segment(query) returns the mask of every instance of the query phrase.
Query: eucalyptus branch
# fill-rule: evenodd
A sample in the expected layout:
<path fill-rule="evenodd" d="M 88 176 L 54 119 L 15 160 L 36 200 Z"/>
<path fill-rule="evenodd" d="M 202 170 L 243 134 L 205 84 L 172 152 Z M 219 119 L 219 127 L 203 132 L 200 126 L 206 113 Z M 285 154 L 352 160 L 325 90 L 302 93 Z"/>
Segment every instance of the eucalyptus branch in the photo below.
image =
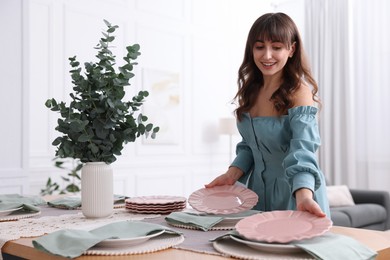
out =
<path fill-rule="evenodd" d="M 76 56 L 69 58 L 71 69 L 70 71 L 74 92 L 70 94 L 72 101 L 68 108 L 64 102 L 58 104 L 54 98 L 47 100 L 45 105 L 53 111 L 59 112 L 63 120 L 59 120 L 56 129 L 65 135 L 57 137 L 52 144 L 57 147 L 56 156 L 60 158 L 70 157 L 85 162 L 102 161 L 108 163 L 113 163 L 123 148 L 123 144 L 134 140 L 143 135 L 148 136 L 150 132 L 153 139 L 160 128 L 149 124 L 147 128 L 143 124 L 148 118 L 142 116 L 140 120 L 136 120 L 137 116 L 135 113 L 149 94 L 147 91 L 141 91 L 132 98 L 132 102 L 123 100 L 125 93 L 124 86 L 130 86 L 129 80 L 135 75 L 132 73 L 136 58 L 140 55 L 140 46 L 136 44 L 126 47 L 127 54 L 123 59 L 126 63 L 119 68 L 119 72 L 115 71 L 116 58 L 110 50 L 111 44 L 116 38 L 112 35 L 119 26 L 111 24 L 104 19 L 107 28 L 96 47 L 98 51 L 96 57 L 98 61 L 84 63 L 85 73 L 81 75 L 82 69 Z M 125 123 L 129 120 L 129 116 L 134 123 Z"/>

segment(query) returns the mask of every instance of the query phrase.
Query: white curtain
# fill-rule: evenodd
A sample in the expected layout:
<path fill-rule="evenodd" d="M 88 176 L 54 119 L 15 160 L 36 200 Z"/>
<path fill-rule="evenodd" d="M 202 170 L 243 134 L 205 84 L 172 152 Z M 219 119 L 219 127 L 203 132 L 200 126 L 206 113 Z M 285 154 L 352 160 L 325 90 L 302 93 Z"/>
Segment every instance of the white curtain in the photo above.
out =
<path fill-rule="evenodd" d="M 312 67 L 314 75 L 318 82 L 323 105 L 320 116 L 320 128 L 322 140 L 322 145 L 319 154 L 321 166 L 330 184 L 345 184 L 353 188 L 390 189 L 390 162 L 390 144 L 388 130 L 390 126 L 390 118 L 386 101 L 390 101 L 389 78 L 389 42 L 390 30 L 386 27 L 390 25 L 386 12 L 390 11 L 388 1 L 384 0 L 371 1 L 367 0 L 305 0 L 305 44 Z"/>

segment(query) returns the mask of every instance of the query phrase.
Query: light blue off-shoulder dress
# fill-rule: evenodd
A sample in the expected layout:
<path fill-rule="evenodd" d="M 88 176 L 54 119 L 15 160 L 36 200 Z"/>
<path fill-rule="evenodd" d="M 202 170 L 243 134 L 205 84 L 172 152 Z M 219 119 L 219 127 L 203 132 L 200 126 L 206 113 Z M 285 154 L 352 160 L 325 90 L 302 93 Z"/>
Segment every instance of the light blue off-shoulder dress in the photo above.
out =
<path fill-rule="evenodd" d="M 280 117 L 250 117 L 249 113 L 244 113 L 241 121 L 236 124 L 243 140 L 236 145 L 236 157 L 231 165 L 240 168 L 245 174 L 238 180 L 259 195 L 259 202 L 254 208 L 261 211 L 282 210 L 296 210 L 295 191 L 301 188 L 311 189 L 314 193 L 314 198 L 328 217 L 330 217 L 329 205 L 327 199 L 325 179 L 319 167 L 316 152 L 320 144 L 320 139 L 316 116 L 318 108 L 310 106 L 302 106 L 289 109 L 288 114 Z"/>

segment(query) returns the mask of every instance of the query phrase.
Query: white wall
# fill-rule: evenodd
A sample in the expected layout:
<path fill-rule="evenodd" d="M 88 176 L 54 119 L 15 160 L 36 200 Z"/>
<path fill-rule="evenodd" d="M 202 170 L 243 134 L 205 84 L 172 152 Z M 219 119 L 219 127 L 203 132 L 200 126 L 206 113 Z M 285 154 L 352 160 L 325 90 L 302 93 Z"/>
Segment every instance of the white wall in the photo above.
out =
<path fill-rule="evenodd" d="M 28 89 L 23 89 L 23 47 L 22 43 L 23 35 L 23 21 L 22 17 L 23 13 L 22 4 L 22 0 L 0 0 L 0 23 L 4 29 L 1 37 L 0 46 L 2 57 L 0 63 L 0 71 L 2 99 L 0 103 L 0 116 L 1 120 L 0 135 L 1 139 L 0 150 L 0 193 L 10 193 L 15 192 L 19 193 L 28 192 L 28 167 L 27 162 L 28 152 L 28 145 L 26 141 L 28 137 L 28 126 L 26 123 L 28 112 L 26 108 L 26 99 L 28 96 Z"/>
<path fill-rule="evenodd" d="M 229 116 L 233 108 L 228 102 L 235 95 L 237 69 L 241 61 L 248 30 L 255 18 L 272 9 L 268 1 L 245 0 L 245 4 L 239 0 L 166 0 L 162 1 L 156 0 L 82 0 L 0 0 L 0 20 L 10 28 L 12 41 L 3 41 L 6 58 L 1 60 L 1 72 L 14 77 L 3 77 L 2 90 L 7 89 L 11 93 L 1 104 L 0 116 L 8 127 L 1 127 L 0 133 L 4 140 L 0 153 L 1 162 L 0 175 L 0 193 L 16 192 L 38 194 L 50 175 L 59 181 L 59 175 L 64 174 L 53 167 L 54 148 L 51 143 L 57 135 L 54 129 L 58 115 L 44 107 L 45 100 L 52 97 L 66 101 L 71 87 L 68 70 L 68 57 L 76 55 L 80 61 L 88 61 L 94 58 L 94 49 L 105 26 L 102 20 L 106 19 L 120 27 L 116 34 L 116 55 L 121 59 L 125 45 L 136 43 L 141 44 L 141 54 L 129 95 L 143 88 L 151 92 L 143 108 L 151 121 L 161 126 L 163 130 L 156 140 L 141 139 L 127 145 L 123 154 L 113 165 L 115 173 L 115 192 L 128 195 L 174 194 L 186 196 L 225 170 L 228 164 L 229 136 L 220 136 L 217 131 L 219 118 Z M 160 91 L 151 87 L 150 81 L 161 79 L 162 75 L 171 79 L 170 88 Z"/>

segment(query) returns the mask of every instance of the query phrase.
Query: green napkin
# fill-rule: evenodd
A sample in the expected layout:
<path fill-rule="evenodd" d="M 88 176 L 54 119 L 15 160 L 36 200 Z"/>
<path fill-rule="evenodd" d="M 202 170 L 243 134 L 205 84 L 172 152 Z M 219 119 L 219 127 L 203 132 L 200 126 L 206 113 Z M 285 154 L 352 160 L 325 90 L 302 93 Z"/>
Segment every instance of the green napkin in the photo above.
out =
<path fill-rule="evenodd" d="M 339 259 L 370 260 L 375 259 L 377 253 L 354 239 L 343 235 L 328 232 L 323 235 L 309 239 L 294 241 L 289 243 L 301 248 L 306 252 L 311 255 L 316 259 L 322 260 L 335 259 Z M 212 242 L 222 239 L 228 238 L 232 235 L 245 240 L 238 232 L 234 230 L 210 240 Z"/>
<path fill-rule="evenodd" d="M 7 210 L 20 208 L 22 208 L 18 210 L 13 212 L 12 213 L 11 215 L 19 214 L 30 213 L 40 212 L 40 208 L 30 204 L 14 203 L 0 203 L 0 211 L 3 210 Z"/>
<path fill-rule="evenodd" d="M 126 199 L 130 198 L 129 197 L 122 195 L 115 195 L 114 193 L 114 205 L 120 204 L 124 204 Z"/>
<path fill-rule="evenodd" d="M 40 208 L 36 206 L 46 204 L 46 203 L 42 198 L 35 196 L 23 196 L 16 194 L 4 194 L 0 195 L 0 211 L 4 210 L 8 210 L 20 208 L 22 209 L 16 211 L 11 214 L 16 214 L 31 213 L 40 212 Z"/>
<path fill-rule="evenodd" d="M 47 202 L 48 205 L 52 207 L 63 209 L 77 209 L 81 207 L 81 198 L 79 197 L 59 197 L 61 198 L 54 199 L 50 201 Z"/>
<path fill-rule="evenodd" d="M 242 237 L 241 237 L 237 231 L 235 230 L 231 230 L 233 231 L 230 231 L 217 237 L 210 239 L 209 240 L 210 242 L 214 242 L 219 240 L 224 239 L 230 238 L 231 234 L 233 236 L 239 237 L 237 238 L 246 239 Z"/>
<path fill-rule="evenodd" d="M 22 196 L 18 194 L 1 194 L 0 197 L 0 204 L 10 203 L 27 204 L 35 205 L 36 206 L 41 205 L 45 205 L 46 203 L 47 202 L 40 197 L 38 196 Z"/>
<path fill-rule="evenodd" d="M 149 235 L 164 230 L 164 233 L 176 235 L 180 235 L 182 234 L 167 227 L 161 225 L 136 221 L 122 221 L 109 224 L 103 226 L 89 231 L 66 229 L 57 231 L 41 237 L 32 241 L 34 247 L 39 250 L 56 255 L 71 258 L 77 257 L 83 254 L 87 250 L 105 239 L 126 238 L 130 238 Z"/>
<path fill-rule="evenodd" d="M 336 234 L 328 232 L 324 235 L 305 240 L 295 241 L 291 243 L 301 248 L 311 255 L 317 259 L 343 259 L 366 260 L 375 259 L 377 252 L 373 251 L 362 244 L 358 241 L 350 237 L 344 235 Z"/>
<path fill-rule="evenodd" d="M 67 209 L 71 210 L 76 209 L 80 209 L 81 207 L 81 197 L 71 196 L 67 196 L 65 197 L 61 197 L 52 200 L 47 203 L 49 206 L 62 209 Z M 125 199 L 129 198 L 128 197 L 121 195 L 114 195 L 114 205 L 117 205 L 125 203 Z"/>
<path fill-rule="evenodd" d="M 207 231 L 214 226 L 223 220 L 224 218 L 220 216 L 216 216 L 208 215 L 207 216 L 201 215 L 197 215 L 189 213 L 181 212 L 173 212 L 166 216 L 165 219 L 168 223 L 177 224 L 179 225 L 182 224 L 199 228 L 204 231 Z"/>
<path fill-rule="evenodd" d="M 241 212 L 232 214 L 225 215 L 219 214 L 213 215 L 215 214 L 209 214 L 201 212 L 194 212 L 190 211 L 186 212 L 174 212 L 168 215 L 165 219 L 168 223 L 180 225 L 185 225 L 194 227 L 199 228 L 204 231 L 208 231 L 211 228 L 225 219 L 229 218 L 233 219 L 234 218 L 242 218 L 256 214 L 261 212 L 256 210 L 249 210 Z"/>

